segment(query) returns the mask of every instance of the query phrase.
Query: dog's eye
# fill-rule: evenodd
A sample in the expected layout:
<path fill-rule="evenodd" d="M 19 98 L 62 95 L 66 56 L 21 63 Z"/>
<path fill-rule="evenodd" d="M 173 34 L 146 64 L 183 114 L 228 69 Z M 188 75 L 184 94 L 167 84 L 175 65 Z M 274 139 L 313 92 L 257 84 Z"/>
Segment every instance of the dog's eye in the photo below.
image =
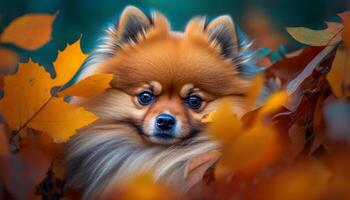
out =
<path fill-rule="evenodd" d="M 186 105 L 192 109 L 199 109 L 201 107 L 203 100 L 199 97 L 195 95 L 191 95 L 193 96 L 189 96 L 186 100 Z"/>
<path fill-rule="evenodd" d="M 137 95 L 138 102 L 142 105 L 148 105 L 152 103 L 154 101 L 155 97 L 151 92 L 145 91 Z"/>

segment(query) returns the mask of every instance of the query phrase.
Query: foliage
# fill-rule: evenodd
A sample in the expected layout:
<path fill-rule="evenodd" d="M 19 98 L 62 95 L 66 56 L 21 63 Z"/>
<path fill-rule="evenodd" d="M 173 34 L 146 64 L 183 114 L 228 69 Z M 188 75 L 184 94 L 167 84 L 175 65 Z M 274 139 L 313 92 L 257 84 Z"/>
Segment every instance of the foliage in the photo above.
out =
<path fill-rule="evenodd" d="M 243 117 L 238 117 L 231 108 L 230 101 L 223 101 L 219 109 L 205 116 L 202 121 L 208 124 L 208 133 L 221 144 L 222 152 L 209 152 L 195 158 L 189 162 L 186 176 L 190 191 L 187 197 L 175 195 L 175 192 L 160 183 L 153 183 L 149 174 L 136 175 L 134 180 L 130 180 L 121 186 L 116 186 L 116 192 L 107 199 L 292 199 L 350 199 L 350 177 L 347 171 L 350 166 L 350 134 L 349 130 L 350 108 L 349 102 L 350 90 L 350 11 L 340 14 L 343 23 L 327 22 L 328 28 L 323 30 L 313 30 L 306 28 L 288 28 L 287 31 L 298 41 L 309 46 L 286 55 L 281 49 L 277 60 L 269 51 L 260 55 L 259 61 L 264 60 L 266 71 L 253 79 L 246 99 L 246 105 L 250 110 Z M 63 98 L 67 96 L 93 96 L 107 89 L 112 78 L 111 74 L 100 74 L 88 77 L 69 87 L 66 84 L 72 79 L 87 56 L 81 52 L 80 39 L 60 52 L 53 64 L 56 75 L 54 79 L 39 64 L 30 60 L 25 63 L 20 63 L 16 73 L 4 76 L 3 97 L 0 102 L 1 114 L 4 120 L 0 130 L 0 186 L 0 197 L 7 199 L 32 199 L 47 195 L 44 189 L 45 181 L 52 183 L 60 183 L 62 171 L 59 156 L 62 143 L 75 134 L 77 130 L 95 121 L 97 117 L 83 108 L 70 105 Z M 30 14 L 17 19 L 6 28 L 1 36 L 1 42 L 10 42 L 22 48 L 34 50 L 45 44 L 50 39 L 52 23 L 56 15 Z M 1 57 L 9 59 L 0 62 L 0 66 L 13 67 L 18 61 L 18 55 L 10 49 L 0 48 Z M 262 90 L 272 91 L 270 97 L 258 107 L 253 106 L 259 101 L 259 95 Z M 39 29 L 24 36 L 20 32 L 34 28 Z M 37 34 L 40 28 L 43 34 Z"/>

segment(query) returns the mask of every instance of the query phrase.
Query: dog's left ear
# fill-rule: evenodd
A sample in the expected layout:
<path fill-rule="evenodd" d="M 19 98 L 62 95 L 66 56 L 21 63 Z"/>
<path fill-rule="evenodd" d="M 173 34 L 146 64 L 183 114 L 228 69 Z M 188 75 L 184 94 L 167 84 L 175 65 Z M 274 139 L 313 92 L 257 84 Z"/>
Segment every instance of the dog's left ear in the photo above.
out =
<path fill-rule="evenodd" d="M 222 56 L 225 58 L 231 58 L 238 55 L 240 49 L 247 43 L 246 38 L 235 25 L 231 17 L 227 15 L 222 15 L 224 16 L 217 17 L 204 27 L 205 31 L 207 34 L 209 38 L 209 40 L 215 44 L 220 46 Z"/>

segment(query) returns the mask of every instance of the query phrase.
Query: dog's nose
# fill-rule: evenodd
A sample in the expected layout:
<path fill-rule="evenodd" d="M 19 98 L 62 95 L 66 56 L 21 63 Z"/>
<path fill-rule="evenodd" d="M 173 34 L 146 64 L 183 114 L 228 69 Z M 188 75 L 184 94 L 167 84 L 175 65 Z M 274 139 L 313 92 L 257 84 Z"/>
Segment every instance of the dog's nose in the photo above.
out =
<path fill-rule="evenodd" d="M 174 127 L 176 123 L 176 119 L 172 116 L 168 114 L 159 114 L 161 115 L 157 116 L 156 121 L 157 127 L 162 130 L 167 131 L 171 130 Z"/>

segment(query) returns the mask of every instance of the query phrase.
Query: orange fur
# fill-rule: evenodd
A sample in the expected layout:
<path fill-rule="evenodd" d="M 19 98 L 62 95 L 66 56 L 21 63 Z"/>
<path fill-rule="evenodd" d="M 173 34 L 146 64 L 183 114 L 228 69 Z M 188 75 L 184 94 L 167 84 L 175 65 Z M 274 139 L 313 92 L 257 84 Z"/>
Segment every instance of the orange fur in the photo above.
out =
<path fill-rule="evenodd" d="M 200 121 L 203 115 L 217 108 L 222 98 L 230 98 L 236 112 L 241 115 L 245 110 L 243 103 L 245 93 L 250 81 L 239 76 L 238 63 L 233 62 L 234 57 L 230 58 L 225 57 L 222 52 L 229 51 L 234 56 L 238 56 L 237 39 L 233 23 L 229 17 L 220 17 L 205 26 L 204 18 L 196 18 L 190 21 L 184 33 L 170 31 L 169 24 L 164 16 L 159 13 L 154 13 L 152 24 L 138 8 L 130 7 L 124 11 L 117 26 L 109 30 L 105 42 L 88 61 L 88 69 L 83 76 L 99 73 L 113 73 L 114 77 L 111 83 L 111 88 L 100 95 L 85 99 L 75 99 L 72 103 L 81 104 L 101 118 L 95 123 L 83 129 L 67 143 L 66 152 L 68 185 L 82 189 L 87 199 L 91 194 L 101 192 L 121 178 L 145 170 L 152 170 L 155 174 L 155 179 L 162 179 L 175 185 L 179 186 L 183 184 L 186 164 L 191 158 L 203 152 L 217 148 L 215 141 L 210 140 L 205 131 L 205 127 Z M 159 140 L 152 137 L 152 129 L 155 117 L 163 113 L 168 113 L 174 116 L 178 121 L 178 134 L 176 138 L 168 141 Z M 155 94 L 156 98 L 152 104 L 145 106 L 139 104 L 136 96 L 143 91 L 149 91 Z M 190 108 L 184 103 L 189 94 L 195 94 L 205 101 L 200 108 L 195 110 Z M 107 166 L 99 170 L 97 164 Z M 145 166 L 133 166 L 143 162 Z M 231 45 L 229 49 L 224 49 L 225 45 Z M 125 38 L 126 34 L 131 34 L 130 38 Z M 94 152 L 92 155 L 85 152 Z M 89 179 L 84 181 L 85 176 Z"/>

